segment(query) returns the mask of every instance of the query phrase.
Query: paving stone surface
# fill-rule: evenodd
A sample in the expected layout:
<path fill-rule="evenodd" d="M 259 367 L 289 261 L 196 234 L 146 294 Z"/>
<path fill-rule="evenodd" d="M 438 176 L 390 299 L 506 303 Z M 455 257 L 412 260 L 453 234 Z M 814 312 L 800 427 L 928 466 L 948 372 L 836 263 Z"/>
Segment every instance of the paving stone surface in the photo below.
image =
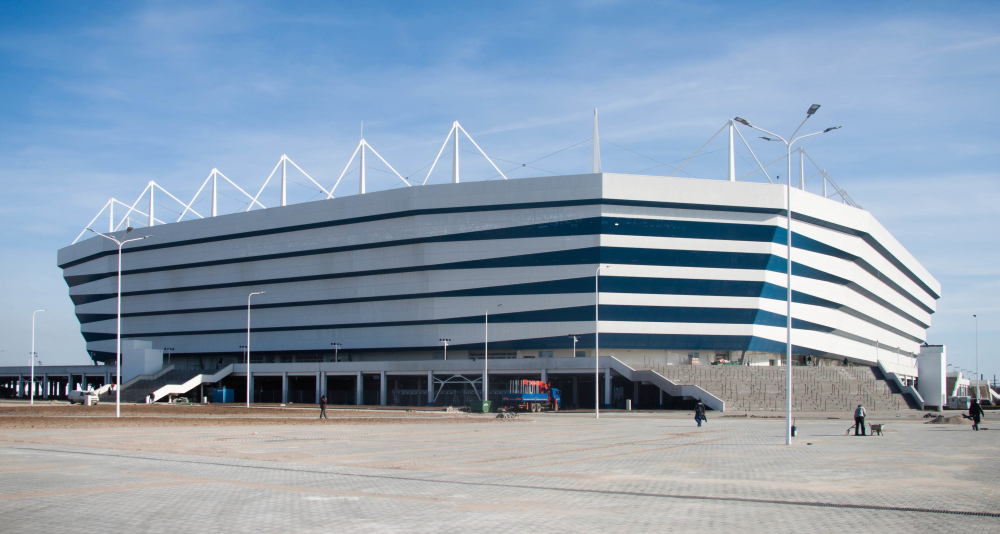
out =
<path fill-rule="evenodd" d="M 847 419 L 799 421 L 799 435 L 791 446 L 784 445 L 784 420 L 716 417 L 699 429 L 691 419 L 672 413 L 608 414 L 597 420 L 585 414 L 542 414 L 471 424 L 262 425 L 254 426 L 86 429 L 17 429 L 0 431 L 0 531 L 5 532 L 319 532 L 839 532 L 1000 532 L 1000 429 L 974 432 L 966 425 L 927 425 L 916 419 L 889 422 L 884 437 L 846 437 Z"/>

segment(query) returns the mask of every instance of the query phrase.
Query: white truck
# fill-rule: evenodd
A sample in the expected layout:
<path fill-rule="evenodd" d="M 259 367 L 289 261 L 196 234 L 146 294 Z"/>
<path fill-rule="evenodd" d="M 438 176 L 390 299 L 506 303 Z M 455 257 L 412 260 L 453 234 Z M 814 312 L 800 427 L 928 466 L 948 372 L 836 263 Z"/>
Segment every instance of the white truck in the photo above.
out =
<path fill-rule="evenodd" d="M 95 391 L 91 390 L 73 390 L 68 393 L 67 397 L 70 403 L 70 404 L 79 403 L 82 405 L 97 405 L 99 402 L 99 397 Z"/>

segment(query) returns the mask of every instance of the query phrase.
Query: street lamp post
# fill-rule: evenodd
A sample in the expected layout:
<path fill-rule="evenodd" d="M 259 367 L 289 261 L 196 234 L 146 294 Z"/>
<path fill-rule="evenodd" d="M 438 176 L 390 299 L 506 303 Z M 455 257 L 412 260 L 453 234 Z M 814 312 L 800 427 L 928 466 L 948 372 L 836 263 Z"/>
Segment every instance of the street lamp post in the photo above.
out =
<path fill-rule="evenodd" d="M 595 273 L 595 419 L 599 419 L 600 390 L 599 355 L 599 279 L 601 268 L 610 268 L 610 264 L 598 267 Z"/>
<path fill-rule="evenodd" d="M 250 364 L 249 360 L 250 354 L 250 301 L 252 296 L 257 295 L 264 294 L 266 291 L 261 291 L 257 292 L 253 292 L 248 295 L 247 314 L 247 332 L 246 355 L 247 390 L 246 403 L 246 407 L 250 408 L 251 391 L 250 387 L 251 383 L 250 374 Z"/>
<path fill-rule="evenodd" d="M 573 357 L 576 357 L 576 345 L 578 341 L 578 334 L 569 334 L 568 337 L 572 338 L 573 342 Z"/>
<path fill-rule="evenodd" d="M 338 342 L 334 342 L 330 344 L 335 348 L 335 363 L 339 362 L 339 349 L 342 345 L 342 344 Z"/>
<path fill-rule="evenodd" d="M 35 310 L 32 315 L 32 331 L 31 354 L 30 358 L 31 376 L 31 380 L 29 388 L 29 396 L 30 400 L 29 403 L 33 405 L 35 386 L 34 387 L 35 379 L 34 371 L 35 351 L 35 316 L 37 313 L 46 311 L 48 310 L 43 309 L 39 310 Z"/>
<path fill-rule="evenodd" d="M 441 338 L 442 339 L 438 340 L 444 344 L 444 358 L 443 358 L 446 362 L 447 358 L 447 349 L 448 345 L 451 341 L 451 339 Z"/>
<path fill-rule="evenodd" d="M 175 349 L 172 347 L 164 347 L 163 350 L 167 355 L 167 365 L 169 366 L 171 363 L 171 357 L 172 353 Z"/>
<path fill-rule="evenodd" d="M 96 231 L 88 227 L 87 230 L 112 241 L 118 245 L 117 295 L 117 309 L 116 360 L 117 372 L 115 389 L 116 393 L 116 417 L 120 417 L 121 364 L 121 280 L 122 248 L 127 243 L 152 237 L 152 235 L 147 235 L 136 238 L 124 240 L 120 240 L 116 238 Z M 125 236 L 134 229 L 129 225 L 125 231 Z"/>
<path fill-rule="evenodd" d="M 787 305 L 786 316 L 786 362 L 787 366 L 786 395 L 786 445 L 790 445 L 792 441 L 792 345 L 791 339 L 792 327 L 792 315 L 791 311 L 792 297 L 792 217 L 791 194 L 791 147 L 795 142 L 805 138 L 825 133 L 841 128 L 841 126 L 829 127 L 822 131 L 796 137 L 797 133 L 809 118 L 821 107 L 817 104 L 813 104 L 807 111 L 807 116 L 791 135 L 788 140 L 774 133 L 750 124 L 747 120 L 737 117 L 733 120 L 746 126 L 768 134 L 774 137 L 760 137 L 767 141 L 780 141 L 786 145 L 787 180 L 786 191 L 786 214 L 787 224 L 786 235 L 787 255 L 786 264 L 787 278 L 786 283 L 787 287 L 786 296 Z"/>
<path fill-rule="evenodd" d="M 485 313 L 485 331 L 484 354 L 484 363 L 483 386 L 483 401 L 488 401 L 488 382 L 489 384 L 488 375 L 488 318 L 489 308 L 486 308 Z M 498 304 L 497 307 L 502 307 L 502 304 Z"/>

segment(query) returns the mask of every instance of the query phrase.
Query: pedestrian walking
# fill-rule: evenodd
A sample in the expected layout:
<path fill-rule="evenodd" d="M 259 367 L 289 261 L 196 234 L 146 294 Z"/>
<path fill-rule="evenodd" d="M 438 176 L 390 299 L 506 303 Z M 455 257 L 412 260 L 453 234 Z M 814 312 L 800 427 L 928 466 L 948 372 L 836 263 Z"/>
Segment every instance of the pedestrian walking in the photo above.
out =
<path fill-rule="evenodd" d="M 973 421 L 973 429 L 977 432 L 979 429 L 979 425 L 981 421 L 985 414 L 983 409 L 978 400 L 979 399 L 972 399 L 969 411 L 969 416 Z"/>
<path fill-rule="evenodd" d="M 703 422 L 708 422 L 705 413 L 705 406 L 702 402 L 698 402 L 695 409 L 695 420 L 700 428 Z"/>
<path fill-rule="evenodd" d="M 328 418 L 326 414 L 327 399 L 325 395 L 320 397 L 320 413 L 319 418 L 321 419 Z"/>
<path fill-rule="evenodd" d="M 864 407 L 859 404 L 856 409 L 854 413 L 855 425 L 855 435 L 865 436 L 866 434 L 865 423 L 866 411 Z"/>

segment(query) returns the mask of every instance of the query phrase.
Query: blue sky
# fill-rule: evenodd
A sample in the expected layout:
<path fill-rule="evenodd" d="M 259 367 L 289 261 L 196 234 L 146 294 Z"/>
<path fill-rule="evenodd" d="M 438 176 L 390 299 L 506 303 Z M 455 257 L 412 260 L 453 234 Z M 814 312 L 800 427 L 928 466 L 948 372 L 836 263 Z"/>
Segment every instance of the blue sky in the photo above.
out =
<path fill-rule="evenodd" d="M 389 2 L 342 3 L 0 2 L 0 223 L 6 230 L 0 240 L 0 366 L 28 362 L 32 310 L 40 308 L 36 349 L 45 364 L 89 361 L 54 254 L 72 241 L 110 196 L 131 204 L 151 179 L 187 202 L 214 166 L 254 193 L 283 153 L 326 186 L 333 184 L 356 146 L 362 121 L 366 138 L 402 175 L 421 181 L 453 121 L 458 120 L 511 178 L 587 172 L 591 123 L 592 108 L 599 107 L 604 170 L 666 175 L 730 118 L 739 115 L 782 135 L 795 128 L 809 104 L 823 103 L 810 128 L 843 125 L 843 129 L 805 142 L 806 149 L 857 202 L 877 217 L 942 283 L 944 293 L 927 340 L 946 344 L 953 364 L 975 369 L 973 314 L 979 314 L 980 368 L 985 375 L 1000 374 L 1000 172 L 997 86 L 1000 81 L 1000 5 L 994 3 L 888 2 L 466 2 L 450 8 L 443 3 Z M 725 177 L 724 144 L 714 143 L 684 171 L 704 179 Z M 495 174 L 471 153 L 463 153 L 463 180 L 487 179 Z M 372 169 L 369 190 L 400 186 L 398 179 Z M 763 161 L 779 157 L 782 147 L 755 140 L 750 144 Z M 288 190 L 292 202 L 312 199 L 316 191 L 297 184 Z M 357 183 L 347 176 L 337 195 L 353 194 Z M 431 182 L 448 180 L 449 163 L 434 171 Z M 157 202 L 157 213 L 167 215 L 177 205 Z M 277 190 L 270 187 L 262 197 L 271 206 Z M 751 171 L 744 151 L 737 170 Z"/>

